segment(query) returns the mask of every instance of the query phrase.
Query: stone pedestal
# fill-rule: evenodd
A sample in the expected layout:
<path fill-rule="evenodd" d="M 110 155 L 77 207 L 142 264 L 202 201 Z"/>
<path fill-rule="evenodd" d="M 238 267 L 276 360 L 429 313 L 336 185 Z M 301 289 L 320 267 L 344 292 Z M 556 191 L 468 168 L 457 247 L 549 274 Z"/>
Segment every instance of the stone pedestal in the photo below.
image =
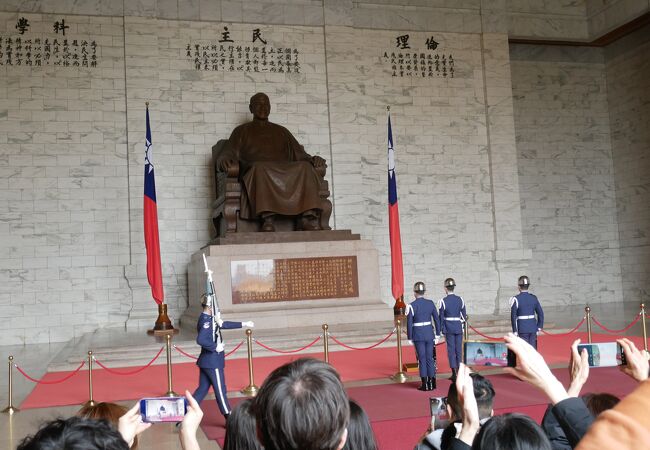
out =
<path fill-rule="evenodd" d="M 238 321 L 253 320 L 257 329 L 285 328 L 315 326 L 326 323 L 335 324 L 392 320 L 392 308 L 380 300 L 379 285 L 378 254 L 372 243 L 366 240 L 337 240 L 331 241 L 225 245 L 209 245 L 192 255 L 188 268 L 189 305 L 181 319 L 183 326 L 194 325 L 201 311 L 200 299 L 205 290 L 205 275 L 202 254 L 205 254 L 213 274 L 215 289 L 223 319 Z M 281 301 L 235 304 L 232 298 L 231 263 L 235 261 L 305 258 L 319 258 L 322 257 L 356 257 L 358 292 L 357 297 Z"/>

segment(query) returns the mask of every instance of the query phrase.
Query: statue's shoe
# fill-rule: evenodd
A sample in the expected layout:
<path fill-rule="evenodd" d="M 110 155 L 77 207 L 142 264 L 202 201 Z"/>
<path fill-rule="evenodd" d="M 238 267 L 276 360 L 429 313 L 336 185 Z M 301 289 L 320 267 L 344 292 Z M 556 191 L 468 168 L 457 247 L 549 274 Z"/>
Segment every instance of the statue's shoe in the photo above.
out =
<path fill-rule="evenodd" d="M 303 216 L 301 225 L 303 231 L 316 231 L 321 230 L 321 227 L 319 226 L 317 218 L 313 217 L 306 218 L 304 217 Z"/>
<path fill-rule="evenodd" d="M 274 232 L 275 230 L 275 228 L 272 220 L 268 219 L 265 219 L 262 226 L 261 231 L 266 232 Z"/>

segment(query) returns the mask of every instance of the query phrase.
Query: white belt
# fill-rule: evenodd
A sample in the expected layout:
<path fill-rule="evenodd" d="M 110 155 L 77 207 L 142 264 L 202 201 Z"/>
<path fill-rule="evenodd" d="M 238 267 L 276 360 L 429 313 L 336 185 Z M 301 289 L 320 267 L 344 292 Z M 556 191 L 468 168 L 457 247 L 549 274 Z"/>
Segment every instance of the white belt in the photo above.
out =
<path fill-rule="evenodd" d="M 427 321 L 429 322 L 422 322 L 414 323 L 413 326 L 415 327 L 419 327 L 429 325 L 431 325 L 431 321 Z"/>
<path fill-rule="evenodd" d="M 445 320 L 450 321 L 461 321 L 463 320 L 459 317 L 451 317 L 449 318 L 445 318 Z"/>
<path fill-rule="evenodd" d="M 526 316 L 518 316 L 517 318 L 518 320 L 535 319 L 535 316 L 533 315 L 528 315 Z"/>

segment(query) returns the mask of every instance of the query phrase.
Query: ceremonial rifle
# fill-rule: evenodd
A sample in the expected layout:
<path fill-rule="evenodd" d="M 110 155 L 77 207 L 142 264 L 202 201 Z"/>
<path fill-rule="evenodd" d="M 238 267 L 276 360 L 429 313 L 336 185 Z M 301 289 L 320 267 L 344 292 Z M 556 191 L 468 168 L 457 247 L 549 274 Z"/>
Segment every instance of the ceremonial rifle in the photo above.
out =
<path fill-rule="evenodd" d="M 216 326 L 216 315 L 220 310 L 218 302 L 215 291 L 213 279 L 212 277 L 213 271 L 209 269 L 207 261 L 205 254 L 203 254 L 204 268 L 206 274 L 207 272 L 206 291 L 206 297 L 207 303 L 210 307 L 212 311 L 212 332 L 213 342 L 216 342 L 215 330 Z"/>

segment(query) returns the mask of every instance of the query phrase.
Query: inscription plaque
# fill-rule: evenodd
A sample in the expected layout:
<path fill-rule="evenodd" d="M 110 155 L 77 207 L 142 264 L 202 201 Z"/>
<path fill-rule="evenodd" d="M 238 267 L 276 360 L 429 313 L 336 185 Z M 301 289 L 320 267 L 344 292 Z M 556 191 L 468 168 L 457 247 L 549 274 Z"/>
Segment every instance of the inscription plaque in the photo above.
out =
<path fill-rule="evenodd" d="M 231 266 L 232 300 L 233 304 L 310 300 L 315 299 L 344 298 L 359 297 L 358 283 L 357 260 L 356 256 L 338 256 L 333 257 L 299 258 L 232 261 Z"/>

